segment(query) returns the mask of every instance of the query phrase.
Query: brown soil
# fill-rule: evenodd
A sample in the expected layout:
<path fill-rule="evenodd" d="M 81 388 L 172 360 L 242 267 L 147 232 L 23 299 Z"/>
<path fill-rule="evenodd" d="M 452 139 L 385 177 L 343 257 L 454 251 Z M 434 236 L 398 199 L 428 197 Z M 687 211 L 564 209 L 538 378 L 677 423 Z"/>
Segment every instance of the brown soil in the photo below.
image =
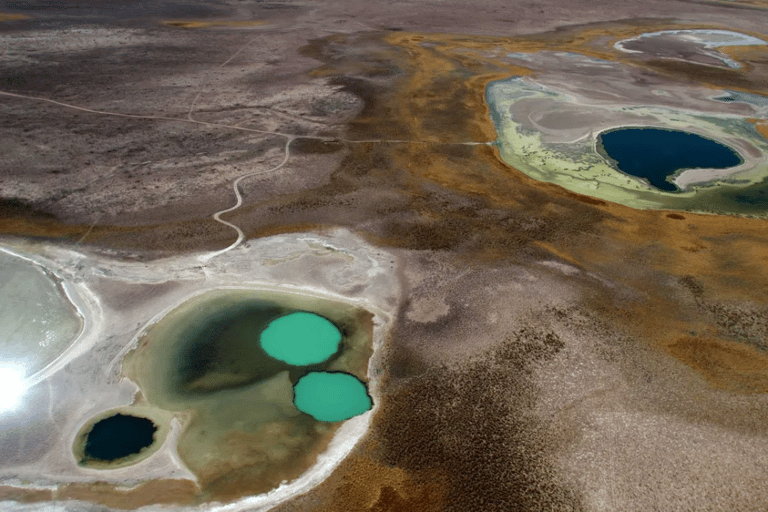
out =
<path fill-rule="evenodd" d="M 651 30 L 678 28 L 724 28 L 716 25 L 637 20 L 577 26 L 525 37 L 473 36 L 396 31 L 330 35 L 303 47 L 302 56 L 318 60 L 311 76 L 326 78 L 365 103 L 361 113 L 348 124 L 346 140 L 398 139 L 411 143 L 300 142 L 296 154 L 325 156 L 343 148 L 345 156 L 326 184 L 251 203 L 227 217 L 252 237 L 332 226 L 347 226 L 375 243 L 416 259 L 427 253 L 486 277 L 508 265 L 532 265 L 539 260 L 566 262 L 583 272 L 601 276 L 615 288 L 572 282 L 580 308 L 596 320 L 589 326 L 603 338 L 620 337 L 684 367 L 712 388 L 746 397 L 768 392 L 764 318 L 768 305 L 768 237 L 764 220 L 660 211 L 641 211 L 569 192 L 555 185 L 535 181 L 502 162 L 495 147 L 455 145 L 496 139 L 483 94 L 488 81 L 533 72 L 498 60 L 490 53 L 547 50 L 577 51 L 593 57 L 617 60 L 664 75 L 669 80 L 764 93 L 766 65 L 762 54 L 737 51 L 729 53 L 749 65 L 741 72 L 663 60 L 637 60 L 612 48 L 612 42 Z M 488 341 L 493 347 L 455 367 L 433 365 L 423 353 L 440 349 L 419 347 L 420 339 L 459 338 L 479 325 L 480 314 L 452 304 L 452 317 L 417 329 L 400 314 L 386 350 L 390 363 L 382 380 L 383 398 L 367 439 L 316 489 L 277 508 L 281 511 L 337 510 L 386 511 L 409 510 L 579 510 L 579 490 L 556 479 L 549 458 L 557 446 L 531 412 L 540 394 L 532 375 L 562 352 L 566 343 L 534 321 L 506 339 Z M 195 219 L 114 229 L 96 225 L 87 240 L 97 246 L 123 249 L 180 251 L 225 246 L 230 235 L 208 221 Z M 55 494 L 122 507 L 136 507 L 164 499 L 195 503 L 200 492 L 190 483 L 156 482 L 128 492 L 104 485 L 68 485 Z M 4 233 L 78 238 L 89 229 L 75 223 L 67 225 L 27 210 L 4 221 Z M 48 500 L 50 492 L 1 489 L 20 500 Z M 234 477 L 220 491 L 229 496 L 239 495 L 249 484 Z M 464 288 L 480 294 L 494 285 L 479 278 Z M 548 309 L 544 316 L 568 320 L 572 311 Z M 430 282 L 410 291 L 427 293 Z M 758 123 L 756 128 L 766 136 L 766 125 Z"/>

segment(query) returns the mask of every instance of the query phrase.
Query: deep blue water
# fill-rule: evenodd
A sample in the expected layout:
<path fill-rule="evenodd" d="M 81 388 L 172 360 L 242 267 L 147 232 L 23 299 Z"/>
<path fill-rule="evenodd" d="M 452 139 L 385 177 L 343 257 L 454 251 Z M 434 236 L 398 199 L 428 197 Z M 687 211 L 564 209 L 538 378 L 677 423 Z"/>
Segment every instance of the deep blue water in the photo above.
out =
<path fill-rule="evenodd" d="M 154 434 L 157 428 L 150 419 L 122 414 L 113 415 L 96 423 L 88 434 L 84 451 L 86 458 L 108 461 L 116 460 L 137 453 L 142 449 L 152 444 L 154 439 Z"/>
<path fill-rule="evenodd" d="M 618 169 L 627 174 L 646 179 L 653 186 L 663 191 L 675 192 L 679 189 L 667 178 L 673 176 L 678 170 L 697 168 L 728 168 L 741 164 L 742 160 L 736 152 L 727 146 L 707 138 L 683 131 L 652 128 L 621 128 L 601 133 L 598 138 L 598 147 L 615 162 Z"/>

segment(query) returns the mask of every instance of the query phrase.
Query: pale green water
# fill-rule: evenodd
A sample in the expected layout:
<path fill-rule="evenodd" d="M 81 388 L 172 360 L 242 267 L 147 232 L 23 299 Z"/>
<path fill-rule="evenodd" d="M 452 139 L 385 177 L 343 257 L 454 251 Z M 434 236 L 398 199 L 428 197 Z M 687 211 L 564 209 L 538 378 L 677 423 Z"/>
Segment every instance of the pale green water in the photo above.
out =
<path fill-rule="evenodd" d="M 181 304 L 149 328 L 137 346 L 123 361 L 123 372 L 141 387 L 150 412 L 141 413 L 153 418 L 166 413 L 182 415 L 187 424 L 177 440 L 178 453 L 185 465 L 198 477 L 205 493 L 230 493 L 235 489 L 246 489 L 251 494 L 267 493 L 285 480 L 294 480 L 311 466 L 338 426 L 320 421 L 300 411 L 294 403 L 294 386 L 306 372 L 306 366 L 296 366 L 271 356 L 261 346 L 260 335 L 274 320 L 305 312 L 326 320 L 343 335 L 338 349 L 325 360 L 309 367 L 317 371 L 334 371 L 365 375 L 372 352 L 373 316 L 353 305 L 305 295 L 269 291 L 221 289 L 208 291 Z"/>
<path fill-rule="evenodd" d="M 704 183 L 696 183 L 686 190 L 669 192 L 650 187 L 647 183 L 618 171 L 595 150 L 592 136 L 567 144 L 567 153 L 557 144 L 546 142 L 542 133 L 524 127 L 523 121 L 512 115 L 515 104 L 521 101 L 535 101 L 567 104 L 571 99 L 565 95 L 518 77 L 489 83 L 486 90 L 486 98 L 499 138 L 499 154 L 507 164 L 535 179 L 559 185 L 571 191 L 622 204 L 639 209 L 681 210 L 725 214 L 768 215 L 768 168 L 764 158 L 755 161 L 736 173 Z M 622 111 L 637 116 L 655 119 L 654 127 L 688 132 L 690 127 L 695 126 L 698 132 L 715 141 L 725 141 L 736 137 L 751 144 L 762 154 L 768 153 L 768 143 L 745 118 L 700 114 L 652 105 L 623 107 Z"/>
<path fill-rule="evenodd" d="M 370 410 L 373 404 L 365 385 L 355 377 L 345 373 L 311 372 L 301 378 L 294 387 L 294 403 L 299 410 L 308 414 L 320 421 L 333 422 L 346 420 Z"/>
<path fill-rule="evenodd" d="M 337 352 L 342 337 L 340 332 L 333 323 L 318 315 L 304 312 L 297 312 L 273 320 L 261 334 L 260 339 L 261 347 L 269 356 L 295 366 L 304 366 L 319 363 L 324 361 Z"/>
<path fill-rule="evenodd" d="M 0 363 L 5 366 L 18 367 L 24 374 L 29 375 L 41 369 L 51 362 L 75 339 L 81 328 L 81 318 L 56 281 L 39 267 L 31 262 L 4 252 L 0 250 Z"/>

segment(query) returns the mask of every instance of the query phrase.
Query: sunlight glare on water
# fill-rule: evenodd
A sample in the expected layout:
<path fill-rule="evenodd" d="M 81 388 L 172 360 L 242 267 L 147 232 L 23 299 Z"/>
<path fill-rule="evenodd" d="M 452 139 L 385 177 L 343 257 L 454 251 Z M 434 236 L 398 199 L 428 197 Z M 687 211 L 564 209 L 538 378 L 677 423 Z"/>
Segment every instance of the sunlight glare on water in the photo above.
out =
<path fill-rule="evenodd" d="M 0 412 L 8 411 L 16 408 L 25 390 L 24 381 L 24 375 L 19 369 L 10 367 L 0 367 Z"/>

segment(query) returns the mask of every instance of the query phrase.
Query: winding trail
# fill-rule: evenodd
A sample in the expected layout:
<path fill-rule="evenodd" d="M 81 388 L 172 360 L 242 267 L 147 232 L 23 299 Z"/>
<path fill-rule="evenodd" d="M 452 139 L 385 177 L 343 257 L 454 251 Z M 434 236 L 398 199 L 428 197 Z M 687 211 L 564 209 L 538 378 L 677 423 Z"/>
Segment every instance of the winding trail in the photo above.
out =
<path fill-rule="evenodd" d="M 176 117 L 153 115 L 132 114 L 99 110 L 89 108 L 41 97 L 26 95 L 4 91 L 0 91 L 0 96 L 48 103 L 61 107 L 92 114 L 150 121 L 162 121 L 186 123 L 221 129 L 227 129 L 257 134 L 278 136 L 286 139 L 283 160 L 276 166 L 266 170 L 250 172 L 243 175 L 234 180 L 233 189 L 236 199 L 235 205 L 215 213 L 211 216 L 215 221 L 234 230 L 237 234 L 237 239 L 232 244 L 225 248 L 200 257 L 202 261 L 207 261 L 214 257 L 234 249 L 244 240 L 245 236 L 242 230 L 234 224 L 222 219 L 221 215 L 235 211 L 242 206 L 243 200 L 239 185 L 245 179 L 253 176 L 269 174 L 277 171 L 288 163 L 290 155 L 290 145 L 294 140 L 301 139 L 315 140 L 332 143 L 359 144 L 410 144 L 433 145 L 463 145 L 468 146 L 493 145 L 495 141 L 480 142 L 472 141 L 453 142 L 398 139 L 364 139 L 358 140 L 335 137 L 312 136 L 249 128 L 238 125 L 232 125 L 202 121 L 192 117 L 195 103 L 203 91 L 202 87 L 188 109 L 186 117 Z M 223 64 L 219 68 L 228 63 L 251 42 L 241 48 Z M 81 243 L 90 230 L 77 242 Z"/>
<path fill-rule="evenodd" d="M 233 206 L 215 213 L 212 218 L 220 223 L 233 229 L 237 232 L 237 239 L 229 246 L 223 249 L 199 257 L 201 261 L 207 261 L 214 257 L 233 249 L 239 245 L 245 238 L 243 231 L 234 224 L 224 220 L 219 217 L 223 214 L 231 212 L 239 208 L 243 204 L 243 200 L 239 185 L 241 181 L 249 177 L 273 173 L 283 167 L 288 161 L 290 157 L 290 145 L 295 139 L 295 137 L 289 137 L 286 141 L 284 149 L 284 156 L 282 160 L 278 165 L 266 170 L 256 171 L 245 174 L 237 178 L 233 183 L 233 190 L 236 197 L 236 202 Z"/>

